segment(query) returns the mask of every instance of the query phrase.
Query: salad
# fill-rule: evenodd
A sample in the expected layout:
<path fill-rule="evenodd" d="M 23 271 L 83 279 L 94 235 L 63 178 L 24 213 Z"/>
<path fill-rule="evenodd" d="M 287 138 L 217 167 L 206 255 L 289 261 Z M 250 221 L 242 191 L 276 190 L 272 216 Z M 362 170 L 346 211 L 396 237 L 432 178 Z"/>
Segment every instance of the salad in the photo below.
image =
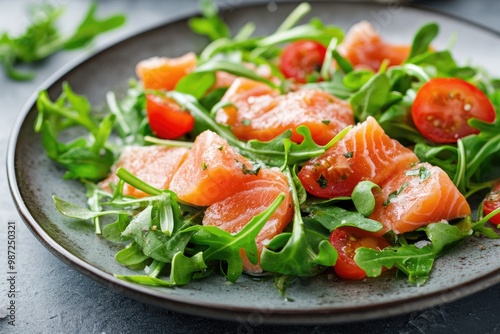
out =
<path fill-rule="evenodd" d="M 115 256 L 120 264 L 137 270 L 137 275 L 115 275 L 121 279 L 145 285 L 176 287 L 218 272 L 234 283 L 241 274 L 274 276 L 277 287 L 283 291 L 292 278 L 318 275 L 330 271 L 344 279 L 360 280 L 390 270 L 407 276 L 409 283 L 421 285 L 429 278 L 435 259 L 472 237 L 498 238 L 500 172 L 494 162 L 500 158 L 500 83 L 479 67 L 457 65 L 450 50 L 435 50 L 432 43 L 440 28 L 433 22 L 418 29 L 410 45 L 388 44 L 366 21 L 353 26 L 348 32 L 314 18 L 307 23 L 299 24 L 311 8 L 307 3 L 300 4 L 276 30 L 268 36 L 254 36 L 254 25 L 250 22 L 233 35 L 210 1 L 203 1 L 203 16 L 189 20 L 193 31 L 212 40 L 200 54 L 189 53 L 176 58 L 156 57 L 138 63 L 137 76 L 124 97 L 108 92 L 106 113 L 96 112 L 85 97 L 77 94 L 65 83 L 60 97 L 53 102 L 44 90 L 38 95 L 36 127 L 49 158 L 67 170 L 63 178 L 80 180 L 87 189 L 88 207 L 80 207 L 54 195 L 55 208 L 67 216 L 93 223 L 97 235 L 124 247 Z M 59 139 L 65 128 L 82 127 L 88 134 L 66 143 Z"/>

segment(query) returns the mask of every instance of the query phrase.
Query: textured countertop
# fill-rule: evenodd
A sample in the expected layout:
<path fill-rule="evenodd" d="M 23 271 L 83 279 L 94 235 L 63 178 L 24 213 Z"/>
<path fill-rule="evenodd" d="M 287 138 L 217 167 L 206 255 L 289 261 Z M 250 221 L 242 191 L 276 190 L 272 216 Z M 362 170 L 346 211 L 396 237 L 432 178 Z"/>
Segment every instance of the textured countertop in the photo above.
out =
<path fill-rule="evenodd" d="M 0 244 L 0 333 L 210 333 L 259 333 L 263 332 L 286 333 L 340 333 L 359 332 L 382 333 L 492 333 L 500 331 L 500 322 L 497 314 L 500 307 L 500 284 L 470 296 L 448 304 L 421 311 L 385 319 L 328 326 L 293 326 L 262 325 L 257 321 L 247 321 L 233 322 L 208 319 L 169 311 L 133 300 L 111 291 L 72 269 L 51 254 L 28 230 L 19 216 L 10 197 L 5 169 L 7 144 L 10 131 L 18 112 L 26 101 L 49 76 L 62 66 L 84 55 L 88 50 L 59 53 L 37 65 L 37 78 L 28 82 L 12 82 L 0 73 L 0 118 L 4 128 L 0 132 Z M 195 12 L 197 7 L 197 0 L 172 1 L 160 1 L 108 0 L 99 2 L 99 16 L 122 11 L 129 18 L 125 27 L 102 36 L 97 41 L 96 45 L 106 45 L 161 22 Z M 412 1 L 418 5 L 429 6 L 500 31 L 500 1 L 490 0 L 475 1 L 457 0 L 441 1 Z M 16 318 L 14 327 L 9 325 L 7 292 L 9 288 L 7 269 L 7 222 L 14 222 L 16 227 Z M 29 22 L 25 9 L 28 4 L 35 1 L 18 1 L 0 0 L 0 32 L 7 30 L 18 34 Z M 48 3 L 66 5 L 66 11 L 61 23 L 63 31 L 71 29 L 87 7 L 88 2 L 80 0 L 53 0 Z M 225 0 L 224 5 L 236 6 L 245 1 L 239 0 Z"/>

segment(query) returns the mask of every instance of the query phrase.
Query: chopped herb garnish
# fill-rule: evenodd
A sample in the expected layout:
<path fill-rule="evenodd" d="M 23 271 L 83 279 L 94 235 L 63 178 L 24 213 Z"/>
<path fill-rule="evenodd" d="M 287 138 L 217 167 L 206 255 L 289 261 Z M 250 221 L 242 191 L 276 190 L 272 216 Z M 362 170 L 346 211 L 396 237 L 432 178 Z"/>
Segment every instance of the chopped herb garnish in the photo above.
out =
<path fill-rule="evenodd" d="M 350 152 L 342 154 L 347 158 L 352 158 L 353 156 L 353 151 Z"/>
<path fill-rule="evenodd" d="M 320 174 L 319 178 L 316 181 L 322 189 L 326 188 L 328 184 L 328 180 L 322 175 L 324 174 Z"/>
<path fill-rule="evenodd" d="M 223 146 L 221 146 L 217 149 L 221 151 L 223 150 Z"/>
<path fill-rule="evenodd" d="M 248 167 L 244 164 L 243 163 L 242 168 L 243 174 L 248 175 L 258 175 L 259 172 L 261 168 L 261 166 L 258 166 L 254 169 L 248 169 Z"/>
<path fill-rule="evenodd" d="M 391 193 L 389 195 L 387 199 L 382 205 L 384 206 L 388 206 L 391 202 L 391 200 L 398 196 L 399 194 L 403 192 L 405 188 L 409 186 L 408 182 L 404 182 L 402 186 L 396 191 L 394 191 Z"/>
<path fill-rule="evenodd" d="M 208 168 L 207 164 L 204 162 L 202 162 L 202 169 L 205 170 Z"/>
<path fill-rule="evenodd" d="M 406 172 L 406 175 L 409 176 L 418 176 L 422 182 L 429 178 L 431 173 L 430 172 L 426 167 L 423 166 L 418 169 L 413 169 Z"/>
<path fill-rule="evenodd" d="M 326 125 L 329 125 L 331 121 L 329 120 L 322 120 L 322 123 Z"/>
<path fill-rule="evenodd" d="M 243 119 L 242 121 L 242 125 L 246 126 L 250 126 L 251 124 L 251 120 L 249 119 Z"/>
<path fill-rule="evenodd" d="M 125 17 L 122 15 L 113 15 L 99 20 L 95 15 L 97 7 L 97 2 L 93 1 L 89 7 L 85 15 L 77 28 L 72 35 L 62 36 L 57 27 L 57 22 L 63 11 L 60 6 L 55 6 L 48 2 L 42 4 L 36 7 L 29 21 L 31 23 L 23 34 L 19 36 L 12 36 L 6 32 L 0 35 L 0 65 L 3 66 L 8 77 L 14 80 L 32 80 L 36 73 L 19 70 L 15 65 L 24 64 L 32 64 L 42 60 L 61 50 L 72 50 L 82 48 L 88 45 L 98 35 L 122 26 L 125 22 Z"/>

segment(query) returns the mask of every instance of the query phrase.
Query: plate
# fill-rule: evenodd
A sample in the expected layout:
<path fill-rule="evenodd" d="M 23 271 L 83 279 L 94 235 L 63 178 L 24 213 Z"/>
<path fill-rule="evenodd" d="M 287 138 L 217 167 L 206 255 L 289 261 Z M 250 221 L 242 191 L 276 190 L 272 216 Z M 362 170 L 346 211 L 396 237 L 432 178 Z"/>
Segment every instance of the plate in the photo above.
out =
<path fill-rule="evenodd" d="M 61 181 L 63 172 L 46 157 L 39 136 L 32 131 L 36 112 L 34 95 L 27 103 L 15 126 L 8 150 L 8 178 L 14 200 L 23 219 L 34 234 L 48 249 L 67 264 L 114 291 L 136 299 L 175 311 L 223 319 L 256 321 L 260 323 L 313 324 L 346 322 L 384 317 L 418 310 L 454 300 L 481 290 L 500 282 L 500 266 L 497 259 L 500 254 L 499 240 L 472 238 L 457 250 L 437 260 L 428 283 L 419 287 L 388 274 L 382 277 L 361 282 L 339 281 L 326 274 L 310 279 L 297 279 L 287 291 L 290 300 L 284 300 L 273 286 L 272 280 L 256 280 L 243 275 L 235 284 L 229 284 L 220 276 L 216 275 L 180 288 L 153 288 L 133 284 L 114 278 L 113 273 L 128 274 L 134 273 L 115 262 L 116 246 L 96 236 L 90 224 L 67 219 L 58 213 L 50 199 L 54 194 L 81 205 L 85 204 L 84 189 L 80 183 L 73 181 Z M 347 28 L 361 20 L 369 20 L 388 40 L 399 43 L 409 43 L 415 31 L 424 23 L 434 20 L 440 24 L 441 32 L 435 43 L 435 48 L 444 48 L 454 35 L 458 37 L 452 50 L 461 63 L 471 59 L 474 64 L 483 64 L 491 73 L 500 74 L 500 36 L 491 31 L 455 18 L 417 8 L 383 4 L 343 2 L 314 2 L 312 13 L 326 22 Z M 207 44 L 205 39 L 192 33 L 187 26 L 186 18 L 139 33 L 100 51 L 85 60 L 60 71 L 42 87 L 53 99 L 60 94 L 62 82 L 68 82 L 77 93 L 87 95 L 93 105 L 103 105 L 107 91 L 124 91 L 138 61 L 153 56 L 162 55 L 174 57 L 190 51 L 199 51 Z M 256 4 L 247 6 L 228 8 L 223 12 L 224 18 L 235 31 L 247 21 L 256 22 L 257 34 L 271 33 L 298 3 L 280 3 L 271 5 Z"/>

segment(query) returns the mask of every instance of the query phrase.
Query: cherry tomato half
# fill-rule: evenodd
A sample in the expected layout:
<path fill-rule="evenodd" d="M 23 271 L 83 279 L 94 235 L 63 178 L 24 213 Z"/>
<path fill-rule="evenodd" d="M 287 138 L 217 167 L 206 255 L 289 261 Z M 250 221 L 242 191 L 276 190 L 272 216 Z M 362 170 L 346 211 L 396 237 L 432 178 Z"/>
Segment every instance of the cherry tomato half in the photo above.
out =
<path fill-rule="evenodd" d="M 151 129 L 159 138 L 166 139 L 175 139 L 187 133 L 193 129 L 194 125 L 194 117 L 189 112 L 185 111 L 174 101 L 168 98 L 154 95 L 147 95 L 146 100 L 146 109 L 149 122 Z"/>
<path fill-rule="evenodd" d="M 491 192 L 487 195 L 483 203 L 483 210 L 485 215 L 489 214 L 495 210 L 500 207 L 500 182 L 498 182 Z M 492 217 L 489 221 L 493 224 L 496 225 L 500 225 L 500 214 L 496 214 L 496 215 Z"/>
<path fill-rule="evenodd" d="M 327 50 L 325 46 L 317 42 L 308 40 L 296 41 L 286 46 L 283 51 L 280 58 L 280 69 L 286 78 L 292 78 L 299 83 L 306 83 L 308 78 L 312 75 L 319 72 L 323 63 Z"/>
<path fill-rule="evenodd" d="M 355 250 L 360 247 L 365 247 L 380 250 L 391 245 L 386 240 L 371 233 L 354 227 L 341 227 L 336 229 L 331 233 L 330 242 L 337 251 L 338 253 L 338 258 L 334 268 L 337 275 L 345 279 L 360 280 L 366 277 L 366 273 L 354 262 Z"/>
<path fill-rule="evenodd" d="M 476 118 L 488 122 L 493 122 L 495 119 L 495 110 L 488 98 L 481 90 L 465 81 L 455 78 L 436 78 L 430 80 L 421 87 L 416 96 L 412 109 L 412 114 L 415 125 L 423 136 L 437 143 L 454 143 L 460 138 L 472 134 L 479 132 L 467 124 L 470 118 Z"/>

